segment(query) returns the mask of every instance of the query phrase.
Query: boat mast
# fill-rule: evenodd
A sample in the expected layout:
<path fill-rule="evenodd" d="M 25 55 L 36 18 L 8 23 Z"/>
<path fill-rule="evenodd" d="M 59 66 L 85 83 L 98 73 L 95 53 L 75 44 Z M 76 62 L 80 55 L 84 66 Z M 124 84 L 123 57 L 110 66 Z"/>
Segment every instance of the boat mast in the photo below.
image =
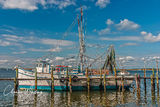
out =
<path fill-rule="evenodd" d="M 80 22 L 78 17 L 78 26 L 79 38 L 80 50 L 79 50 L 80 64 L 80 68 L 81 72 L 83 72 L 84 62 L 85 61 L 84 58 L 85 48 L 84 39 L 83 26 L 83 11 L 81 7 L 81 22 Z"/>

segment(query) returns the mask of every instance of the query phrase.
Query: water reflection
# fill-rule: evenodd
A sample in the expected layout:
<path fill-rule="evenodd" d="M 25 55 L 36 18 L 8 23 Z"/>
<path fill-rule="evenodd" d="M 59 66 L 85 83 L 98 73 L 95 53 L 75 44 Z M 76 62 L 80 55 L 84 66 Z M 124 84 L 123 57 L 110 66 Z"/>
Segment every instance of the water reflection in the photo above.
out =
<path fill-rule="evenodd" d="M 108 91 L 106 92 L 102 91 L 78 92 L 71 92 L 73 93 L 67 92 L 56 92 L 52 93 L 46 92 L 40 93 L 42 92 L 32 93 L 23 91 L 23 92 L 14 94 L 14 102 L 13 104 L 15 107 L 20 106 L 29 106 L 40 107 L 44 106 L 49 107 L 61 107 L 82 106 L 90 107 L 93 106 L 114 106 L 129 103 L 133 101 L 134 97 L 133 93 L 130 91 L 121 92 L 115 91 Z"/>

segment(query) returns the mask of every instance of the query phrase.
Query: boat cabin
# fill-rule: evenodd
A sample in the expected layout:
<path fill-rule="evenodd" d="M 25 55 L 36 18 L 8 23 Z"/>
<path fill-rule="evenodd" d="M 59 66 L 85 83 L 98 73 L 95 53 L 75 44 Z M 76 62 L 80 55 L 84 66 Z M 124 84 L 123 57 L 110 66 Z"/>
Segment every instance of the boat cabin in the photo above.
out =
<path fill-rule="evenodd" d="M 37 72 L 47 73 L 50 73 L 50 64 L 46 61 L 41 61 L 37 62 L 37 68 L 36 66 Z"/>

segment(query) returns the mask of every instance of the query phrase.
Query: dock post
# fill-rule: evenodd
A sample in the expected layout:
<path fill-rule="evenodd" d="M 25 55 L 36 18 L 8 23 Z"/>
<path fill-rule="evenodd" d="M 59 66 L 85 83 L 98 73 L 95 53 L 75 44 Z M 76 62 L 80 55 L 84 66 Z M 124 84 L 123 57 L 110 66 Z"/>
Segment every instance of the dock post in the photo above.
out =
<path fill-rule="evenodd" d="M 138 78 L 137 74 L 135 74 L 135 78 L 136 86 L 137 94 L 137 96 L 139 91 L 138 90 L 139 85 L 138 87 Z"/>
<path fill-rule="evenodd" d="M 137 97 L 140 98 L 140 75 L 135 74 L 135 78 L 137 91 Z"/>
<path fill-rule="evenodd" d="M 136 87 L 138 90 L 138 83 L 137 74 L 135 74 L 135 77 Z"/>
<path fill-rule="evenodd" d="M 152 68 L 152 72 L 153 80 L 153 89 L 155 92 L 155 77 L 154 68 Z"/>
<path fill-rule="evenodd" d="M 100 69 L 100 90 L 102 90 L 102 69 Z"/>
<path fill-rule="evenodd" d="M 51 67 L 51 92 L 54 92 L 54 77 L 53 74 L 54 76 L 53 71 L 53 67 Z"/>
<path fill-rule="evenodd" d="M 122 75 L 121 79 L 122 83 L 122 92 L 124 92 L 124 77 Z"/>
<path fill-rule="evenodd" d="M 157 86 L 157 95 L 159 95 L 159 82 L 158 71 L 156 74 Z"/>
<path fill-rule="evenodd" d="M 156 77 L 157 83 L 156 81 L 157 85 L 157 96 L 159 96 L 159 79 L 158 75 L 159 73 L 158 64 L 158 60 L 156 60 L 156 69 L 157 67 Z"/>
<path fill-rule="evenodd" d="M 151 78 L 151 90 L 152 98 L 152 102 L 154 102 L 155 98 L 155 92 L 154 81 L 154 77 L 152 73 Z"/>
<path fill-rule="evenodd" d="M 69 83 L 70 89 L 70 93 L 72 93 L 72 84 L 71 75 L 69 75 Z"/>
<path fill-rule="evenodd" d="M 88 73 L 88 68 L 86 68 L 86 73 L 87 81 L 87 85 L 88 89 L 87 87 L 89 93 L 90 89 L 90 79 Z"/>
<path fill-rule="evenodd" d="M 152 73 L 153 77 L 155 77 L 154 70 L 154 68 L 152 68 Z"/>
<path fill-rule="evenodd" d="M 146 68 L 144 68 L 144 82 L 145 94 L 146 92 Z"/>
<path fill-rule="evenodd" d="M 104 87 L 104 92 L 106 92 L 106 73 L 104 73 L 104 79 L 103 77 Z"/>
<path fill-rule="evenodd" d="M 116 89 L 118 89 L 117 86 L 117 72 L 115 67 L 114 67 L 115 79 Z"/>
<path fill-rule="evenodd" d="M 138 73 L 138 91 L 140 97 L 140 75 Z"/>
<path fill-rule="evenodd" d="M 153 75 L 151 75 L 151 92 L 153 92 Z"/>
<path fill-rule="evenodd" d="M 66 89 L 68 92 L 68 78 L 69 80 L 68 75 L 68 68 L 67 66 L 66 77 Z"/>
<path fill-rule="evenodd" d="M 151 78 L 151 92 L 155 92 L 155 87 L 154 84 L 155 86 L 154 82 L 154 78 L 152 73 Z"/>
<path fill-rule="evenodd" d="M 37 91 L 37 70 L 35 68 L 35 91 Z"/>
<path fill-rule="evenodd" d="M 18 92 L 18 68 L 16 68 L 16 76 L 14 80 L 14 91 L 17 92 Z"/>

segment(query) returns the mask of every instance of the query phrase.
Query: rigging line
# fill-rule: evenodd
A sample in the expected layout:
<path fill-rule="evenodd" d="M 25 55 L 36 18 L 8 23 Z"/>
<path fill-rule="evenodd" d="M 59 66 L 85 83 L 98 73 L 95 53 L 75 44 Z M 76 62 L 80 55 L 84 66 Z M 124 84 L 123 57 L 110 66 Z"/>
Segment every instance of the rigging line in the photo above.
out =
<path fill-rule="evenodd" d="M 107 57 L 110 51 L 111 52 L 112 51 L 112 47 L 114 46 L 110 45 L 108 49 L 107 48 L 106 57 Z M 93 61 L 94 62 L 89 65 L 91 66 L 93 66 L 91 65 L 105 54 L 105 51 L 103 54 Z"/>
<path fill-rule="evenodd" d="M 56 47 L 56 50 L 58 47 L 58 50 L 61 42 L 62 44 L 62 42 L 67 35 L 67 34 L 72 28 L 73 27 L 75 26 L 76 22 L 76 17 L 75 19 L 72 23 L 67 29 L 62 37 L 62 39 L 61 40 L 57 40 L 57 43 L 55 47 Z M 43 58 L 41 59 L 46 58 L 49 56 L 52 56 L 52 54 L 54 58 L 55 56 L 52 51 L 49 51 L 50 52 L 46 55 L 39 58 L 39 59 Z M 52 50 L 54 48 L 50 49 Z"/>
<path fill-rule="evenodd" d="M 95 62 L 104 55 L 106 55 L 104 54 L 108 55 L 110 48 L 108 49 L 107 47 L 107 52 L 105 52 L 100 56 L 93 61 L 88 67 L 90 66 L 91 67 L 93 63 L 94 65 L 94 61 Z"/>

